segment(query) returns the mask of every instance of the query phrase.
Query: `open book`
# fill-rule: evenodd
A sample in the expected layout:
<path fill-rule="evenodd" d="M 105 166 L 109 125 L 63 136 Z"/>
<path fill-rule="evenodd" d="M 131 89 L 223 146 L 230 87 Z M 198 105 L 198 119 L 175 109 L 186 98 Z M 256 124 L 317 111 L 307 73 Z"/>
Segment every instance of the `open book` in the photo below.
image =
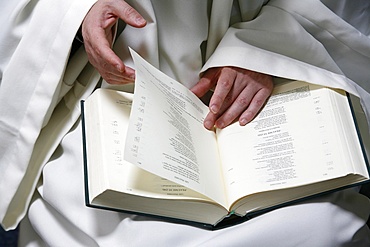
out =
<path fill-rule="evenodd" d="M 198 223 L 205 226 L 216 227 L 225 219 L 240 216 L 242 220 L 251 215 L 315 195 L 359 184 L 369 180 L 368 164 L 349 99 L 345 92 L 299 81 L 288 81 L 276 85 L 272 95 L 263 109 L 253 121 L 245 126 L 235 123 L 223 129 L 208 130 L 203 127 L 203 120 L 208 112 L 208 107 L 186 88 L 149 64 L 133 51 L 136 71 L 135 94 L 98 88 L 82 105 L 84 134 L 86 199 L 87 206 L 153 215 Z"/>

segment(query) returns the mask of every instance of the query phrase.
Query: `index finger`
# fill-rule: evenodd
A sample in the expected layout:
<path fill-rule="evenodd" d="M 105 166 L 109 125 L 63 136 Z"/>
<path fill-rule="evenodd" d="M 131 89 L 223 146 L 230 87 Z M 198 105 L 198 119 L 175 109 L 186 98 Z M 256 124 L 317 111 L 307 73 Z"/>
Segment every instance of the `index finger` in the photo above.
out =
<path fill-rule="evenodd" d="M 216 87 L 212 96 L 209 104 L 209 108 L 212 113 L 217 114 L 220 110 L 222 105 L 230 91 L 233 85 L 236 78 L 236 72 L 230 68 L 222 68 L 219 75 L 217 79 Z"/>

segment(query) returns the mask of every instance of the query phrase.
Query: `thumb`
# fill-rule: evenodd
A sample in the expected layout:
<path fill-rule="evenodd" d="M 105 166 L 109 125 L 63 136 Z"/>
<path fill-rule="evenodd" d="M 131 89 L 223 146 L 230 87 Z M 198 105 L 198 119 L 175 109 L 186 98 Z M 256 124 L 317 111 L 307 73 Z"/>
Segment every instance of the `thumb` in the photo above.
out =
<path fill-rule="evenodd" d="M 208 70 L 204 73 L 204 74 L 200 79 L 197 84 L 196 84 L 190 89 L 195 95 L 199 97 L 203 97 L 208 91 L 214 89 L 215 85 L 215 81 L 214 78 L 216 77 L 218 73 L 218 69 L 216 68 L 212 68 Z"/>
<path fill-rule="evenodd" d="M 134 27 L 140 28 L 145 26 L 147 22 L 146 21 L 136 10 L 124 1 L 120 0 L 120 1 L 115 0 L 112 4 L 115 13 L 114 14 L 121 19 L 126 23 Z"/>

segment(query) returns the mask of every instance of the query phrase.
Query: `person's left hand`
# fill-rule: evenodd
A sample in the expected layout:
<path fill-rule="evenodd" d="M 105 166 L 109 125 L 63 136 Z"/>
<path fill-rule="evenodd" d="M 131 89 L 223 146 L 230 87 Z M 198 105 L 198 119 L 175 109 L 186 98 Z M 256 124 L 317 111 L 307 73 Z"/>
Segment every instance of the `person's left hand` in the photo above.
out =
<path fill-rule="evenodd" d="M 248 70 L 235 67 L 221 67 L 208 69 L 199 81 L 191 90 L 196 95 L 200 97 L 204 96 L 211 89 L 215 88 L 209 103 L 209 107 L 210 111 L 204 121 L 204 125 L 207 129 L 211 129 L 215 126 L 219 128 L 223 128 L 234 122 L 238 118 L 239 124 L 243 126 L 252 120 L 264 105 L 273 90 L 273 84 L 272 77 L 268 75 Z"/>

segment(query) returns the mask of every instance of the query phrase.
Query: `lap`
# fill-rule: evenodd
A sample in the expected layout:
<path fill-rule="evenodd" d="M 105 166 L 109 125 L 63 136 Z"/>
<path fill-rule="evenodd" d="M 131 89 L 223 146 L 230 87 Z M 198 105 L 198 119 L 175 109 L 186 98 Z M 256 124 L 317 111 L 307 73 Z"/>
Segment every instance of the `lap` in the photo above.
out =
<path fill-rule="evenodd" d="M 35 231 L 28 231 L 36 236 L 33 241 L 40 241 L 39 236 L 49 245 L 82 246 L 114 246 L 118 245 L 143 246 L 150 246 L 154 243 L 159 246 L 244 246 L 246 242 L 253 246 L 340 246 L 354 240 L 363 241 L 363 245 L 357 242 L 355 246 L 366 246 L 370 244 L 370 232 L 365 222 L 370 213 L 370 202 L 366 197 L 358 193 L 356 189 L 349 189 L 319 197 L 272 211 L 235 226 L 215 231 L 210 231 L 189 226 L 162 221 L 154 218 L 87 208 L 84 203 L 83 173 L 81 133 L 81 127 L 78 123 L 73 130 L 66 136 L 52 158 L 43 170 L 43 182 L 35 195 L 35 199 L 31 204 L 27 218 L 23 224 L 24 228 L 32 227 Z M 24 234 L 21 228 L 21 241 L 30 243 L 33 238 L 31 234 Z"/>

